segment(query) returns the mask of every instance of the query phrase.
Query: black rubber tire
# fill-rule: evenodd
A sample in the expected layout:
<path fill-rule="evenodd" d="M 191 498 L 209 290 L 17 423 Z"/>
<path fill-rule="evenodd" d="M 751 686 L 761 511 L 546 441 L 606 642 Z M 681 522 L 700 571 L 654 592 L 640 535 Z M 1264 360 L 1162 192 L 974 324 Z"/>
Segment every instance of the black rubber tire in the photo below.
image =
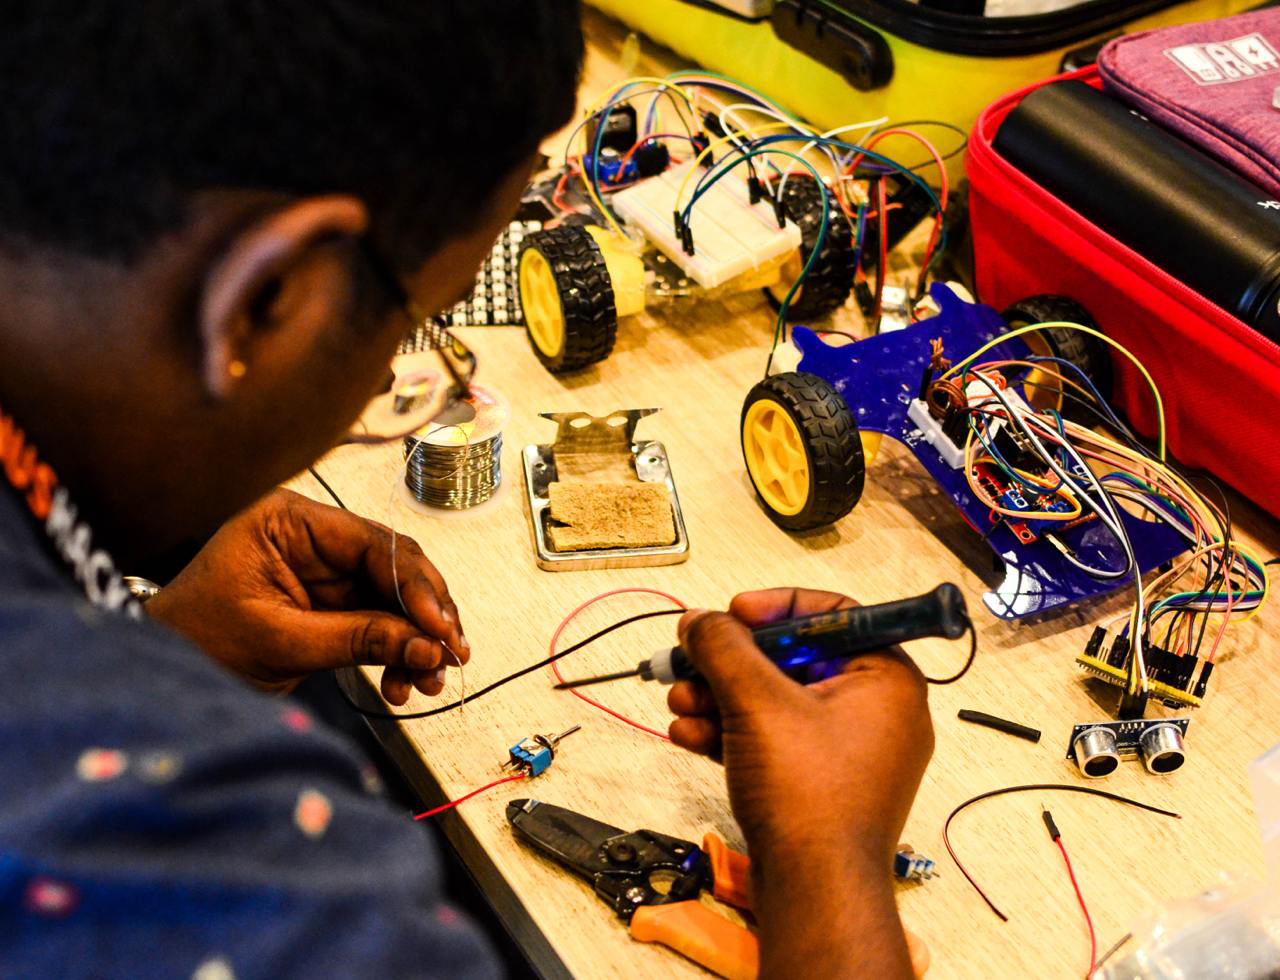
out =
<path fill-rule="evenodd" d="M 521 260 L 527 250 L 534 249 L 543 255 L 552 270 L 564 317 L 564 345 L 556 356 L 548 357 L 529 336 L 534 353 L 550 372 L 560 374 L 580 370 L 607 358 L 615 344 L 618 323 L 614 295 L 605 259 L 596 241 L 584 227 L 568 225 L 532 232 L 524 238 L 520 253 Z"/>
<path fill-rule="evenodd" d="M 1063 328 L 1050 328 L 1038 332 L 1054 355 L 1078 367 L 1092 383 L 1104 399 L 1109 401 L 1112 395 L 1113 377 L 1110 348 L 1104 341 L 1079 331 Z M 1062 321 L 1077 323 L 1098 330 L 1098 325 L 1087 309 L 1070 297 L 1043 293 L 1020 300 L 1003 311 L 1002 316 L 1011 327 L 1043 322 Z M 1063 415 L 1083 424 L 1094 424 L 1099 420 L 1096 414 L 1068 397 L 1063 404 Z"/>
<path fill-rule="evenodd" d="M 810 475 L 809 497 L 803 509 L 795 515 L 778 514 L 760 497 L 765 511 L 777 526 L 789 531 L 806 531 L 832 524 L 850 512 L 861 497 L 865 481 L 865 464 L 859 430 L 852 411 L 838 392 L 819 376 L 802 372 L 785 372 L 770 377 L 754 386 L 747 395 L 740 420 L 740 437 L 746 463 L 746 449 L 743 428 L 749 409 L 757 402 L 767 399 L 781 406 L 796 424 L 801 434 Z"/>
<path fill-rule="evenodd" d="M 836 201 L 833 193 L 828 191 L 828 231 L 798 298 L 789 308 L 789 319 L 800 320 L 824 316 L 842 306 L 852 290 L 855 276 L 855 252 L 853 246 L 853 228 Z M 801 262 L 806 262 L 818 242 L 822 219 L 822 190 L 811 175 L 792 175 L 787 179 L 783 192 L 783 202 L 788 218 L 798 225 L 802 233 Z M 792 284 L 788 282 L 764 291 L 775 311 Z"/>

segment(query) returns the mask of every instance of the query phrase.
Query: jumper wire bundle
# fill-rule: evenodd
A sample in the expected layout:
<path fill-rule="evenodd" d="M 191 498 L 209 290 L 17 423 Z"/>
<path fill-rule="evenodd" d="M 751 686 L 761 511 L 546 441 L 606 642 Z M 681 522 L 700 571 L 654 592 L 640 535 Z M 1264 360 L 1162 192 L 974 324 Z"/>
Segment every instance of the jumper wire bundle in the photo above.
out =
<path fill-rule="evenodd" d="M 816 132 L 757 91 L 723 76 L 701 71 L 680 71 L 664 77 L 636 77 L 616 84 L 587 114 L 568 140 L 562 173 L 551 199 L 564 219 L 579 210 L 565 201 L 566 189 L 574 179 L 582 181 L 592 208 L 617 235 L 631 237 L 608 203 L 608 196 L 637 182 L 629 165 L 644 148 L 673 141 L 683 160 L 668 151 L 670 163 L 692 162 L 682 179 L 673 216 L 674 232 L 690 252 L 696 247 L 699 200 L 730 173 L 747 181 L 753 201 L 771 199 L 782 224 L 789 181 L 811 181 L 823 200 L 817 242 L 826 242 L 831 221 L 838 218 L 847 230 L 855 268 L 861 277 L 864 251 L 878 247 L 874 289 L 869 291 L 870 320 L 879 321 L 887 266 L 889 213 L 900 205 L 890 201 L 886 179 L 894 175 L 923 193 L 935 215 L 915 290 L 917 299 L 946 241 L 944 215 L 949 193 L 945 162 L 964 149 L 963 132 L 945 123 L 929 120 L 886 126 L 886 118 L 856 122 L 824 132 Z M 602 167 L 602 143 L 614 114 L 636 103 L 644 121 L 635 144 L 609 167 Z M 773 341 L 774 347 L 785 337 L 789 311 L 821 251 L 814 247 L 779 306 Z M 911 139 L 923 148 L 926 159 L 910 165 L 901 164 L 875 149 L 893 136 Z M 956 130 L 960 144 L 944 155 L 914 127 L 926 126 Z M 936 166 L 939 185 L 936 191 L 917 171 Z M 571 150 L 579 134 L 583 134 L 581 152 Z"/>
<path fill-rule="evenodd" d="M 1135 595 L 1131 608 L 1105 625 L 1121 625 L 1110 662 L 1101 655 L 1101 628 L 1080 663 L 1125 688 L 1126 695 L 1144 702 L 1148 695 L 1179 704 L 1197 704 L 1228 627 L 1255 617 L 1267 595 L 1267 567 L 1233 535 L 1225 500 L 1219 507 L 1165 460 L 1163 400 L 1148 371 L 1127 349 L 1089 327 L 1056 321 L 1023 327 L 995 339 L 931 381 L 926 401 L 964 419 L 964 470 L 971 492 L 990 509 L 992 520 L 1030 523 L 1075 566 L 1096 578 L 1132 580 Z M 1035 356 L 1022 360 L 980 360 L 986 352 L 1008 338 L 1039 330 L 1080 330 L 1107 342 L 1135 365 L 1154 395 L 1159 427 L 1154 451 L 1138 441 L 1082 370 L 1065 359 Z M 1143 580 L 1121 512 L 1126 503 L 1131 511 L 1173 529 L 1186 540 L 1188 551 L 1168 568 Z M 1053 532 L 1095 519 L 1118 544 L 1125 563 L 1112 568 L 1085 565 Z M 1056 405 L 1036 409 L 1015 393 L 1017 388 L 1049 390 Z M 1203 656 L 1200 685 L 1191 688 L 1191 667 Z M 1008 506 L 1009 495 L 992 492 L 998 485 L 1018 494 L 1019 507 Z M 1109 431 L 1105 433 L 1064 416 L 1065 410 Z"/>

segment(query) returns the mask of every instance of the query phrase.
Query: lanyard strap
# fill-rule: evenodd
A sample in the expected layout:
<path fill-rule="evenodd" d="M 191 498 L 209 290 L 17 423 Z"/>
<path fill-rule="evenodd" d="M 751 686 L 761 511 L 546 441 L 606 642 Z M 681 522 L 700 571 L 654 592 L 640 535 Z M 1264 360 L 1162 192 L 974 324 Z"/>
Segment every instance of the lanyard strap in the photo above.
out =
<path fill-rule="evenodd" d="M 140 619 L 143 614 L 141 604 L 134 598 L 110 555 L 103 549 L 93 547 L 93 532 L 88 523 L 79 517 L 77 508 L 51 466 L 41 460 L 37 451 L 11 417 L 0 408 L 0 459 L 5 478 L 26 504 L 34 520 L 46 534 L 54 551 L 83 590 L 86 597 L 93 605 Z"/>

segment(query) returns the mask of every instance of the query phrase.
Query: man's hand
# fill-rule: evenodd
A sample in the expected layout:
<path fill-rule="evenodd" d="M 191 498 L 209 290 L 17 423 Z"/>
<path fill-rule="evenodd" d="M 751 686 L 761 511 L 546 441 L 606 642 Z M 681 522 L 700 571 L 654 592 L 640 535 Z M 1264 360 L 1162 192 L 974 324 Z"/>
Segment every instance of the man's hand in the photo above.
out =
<path fill-rule="evenodd" d="M 899 648 L 856 657 L 840 675 L 807 687 L 788 679 L 753 643 L 748 629 L 782 619 L 857 605 L 850 599 L 833 593 L 782 589 L 737 595 L 727 613 L 690 612 L 679 621 L 680 641 L 705 681 L 676 683 L 670 690 L 669 705 L 678 717 L 669 728 L 674 743 L 724 761 L 731 803 L 751 853 L 756 888 L 755 903 L 761 926 L 761 976 L 780 974 L 801 964 L 811 975 L 911 976 L 907 950 L 893 897 L 890 871 L 892 856 L 934 744 L 923 675 Z"/>
<path fill-rule="evenodd" d="M 470 651 L 455 606 L 440 575 L 413 539 L 397 533 L 393 577 L 391 533 L 387 527 L 285 490 L 277 490 L 228 522 L 197 555 L 190 565 L 144 607 L 149 615 L 182 633 L 231 670 L 263 690 L 286 693 L 311 672 L 361 664 L 385 666 L 381 686 L 384 697 L 395 705 L 406 703 L 413 687 L 430 696 L 443 689 L 445 666 L 469 660 Z M 396 579 L 409 618 L 396 597 Z"/>

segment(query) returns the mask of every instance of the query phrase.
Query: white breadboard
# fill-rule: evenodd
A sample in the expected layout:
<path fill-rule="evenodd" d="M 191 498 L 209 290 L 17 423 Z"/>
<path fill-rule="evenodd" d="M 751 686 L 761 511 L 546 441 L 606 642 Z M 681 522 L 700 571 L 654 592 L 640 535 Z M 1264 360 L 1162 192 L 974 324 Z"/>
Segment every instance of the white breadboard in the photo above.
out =
<path fill-rule="evenodd" d="M 641 228 L 653 244 L 702 287 L 710 289 L 801 246 L 801 230 L 790 220 L 780 229 L 771 203 L 767 198 L 752 206 L 744 173 L 732 172 L 712 185 L 693 205 L 689 225 L 693 236 L 694 255 L 686 254 L 672 224 L 676 197 L 686 173 L 694 165 L 691 160 L 612 196 L 611 204 L 618 213 Z M 686 203 L 697 181 L 698 174 L 688 182 L 684 199 Z"/>

